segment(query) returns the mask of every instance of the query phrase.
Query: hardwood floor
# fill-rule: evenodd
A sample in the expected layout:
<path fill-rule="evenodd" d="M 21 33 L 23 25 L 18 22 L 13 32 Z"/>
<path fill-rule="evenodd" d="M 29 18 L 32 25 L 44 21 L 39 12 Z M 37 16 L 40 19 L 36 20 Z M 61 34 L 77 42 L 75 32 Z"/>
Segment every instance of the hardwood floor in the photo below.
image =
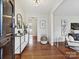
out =
<path fill-rule="evenodd" d="M 59 45 L 58 43 L 57 49 L 64 55 L 66 59 L 79 59 L 79 52 L 77 52 L 74 50 L 68 47 L 67 46 L 66 48 L 64 43 L 60 43 Z"/>
<path fill-rule="evenodd" d="M 56 47 L 56 46 L 50 46 L 48 43 L 47 45 L 43 45 L 41 43 L 37 43 L 34 39 L 32 44 L 28 44 L 28 46 L 25 49 L 21 55 L 21 59 L 79 59 L 79 54 L 72 50 L 73 49 L 65 48 L 64 46 L 61 45 L 59 47 Z M 19 55 L 16 55 L 16 59 L 20 59 Z M 73 55 L 70 55 L 71 52 Z M 74 54 L 76 54 L 75 56 Z M 73 53 L 72 52 L 73 52 Z M 73 53 L 74 53 L 74 54 Z M 73 57 L 74 56 L 74 57 Z"/>

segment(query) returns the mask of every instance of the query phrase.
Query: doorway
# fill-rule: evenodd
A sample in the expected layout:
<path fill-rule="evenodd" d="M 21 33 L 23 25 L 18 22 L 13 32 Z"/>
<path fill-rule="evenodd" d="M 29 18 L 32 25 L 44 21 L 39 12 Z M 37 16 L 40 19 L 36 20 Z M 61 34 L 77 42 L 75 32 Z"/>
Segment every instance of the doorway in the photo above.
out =
<path fill-rule="evenodd" d="M 36 40 L 37 40 L 37 17 L 28 17 L 28 21 L 29 31 L 29 44 L 33 44 L 33 41 Z"/>

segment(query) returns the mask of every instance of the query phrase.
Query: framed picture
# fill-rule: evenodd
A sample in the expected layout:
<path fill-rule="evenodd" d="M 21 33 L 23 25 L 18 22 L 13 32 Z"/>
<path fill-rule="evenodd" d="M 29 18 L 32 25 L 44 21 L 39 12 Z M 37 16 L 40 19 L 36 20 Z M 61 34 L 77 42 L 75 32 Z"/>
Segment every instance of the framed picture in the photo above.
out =
<path fill-rule="evenodd" d="M 41 24 L 40 28 L 42 29 L 46 29 L 46 20 L 41 20 L 40 23 Z"/>

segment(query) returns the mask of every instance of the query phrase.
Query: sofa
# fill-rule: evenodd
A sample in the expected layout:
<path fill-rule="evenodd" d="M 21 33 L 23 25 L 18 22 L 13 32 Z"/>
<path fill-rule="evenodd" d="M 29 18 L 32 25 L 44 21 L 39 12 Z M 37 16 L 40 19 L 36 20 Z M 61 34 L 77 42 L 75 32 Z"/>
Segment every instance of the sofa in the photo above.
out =
<path fill-rule="evenodd" d="M 79 51 L 79 33 L 69 33 L 67 37 L 66 35 L 67 46 L 77 51 L 78 53 Z"/>

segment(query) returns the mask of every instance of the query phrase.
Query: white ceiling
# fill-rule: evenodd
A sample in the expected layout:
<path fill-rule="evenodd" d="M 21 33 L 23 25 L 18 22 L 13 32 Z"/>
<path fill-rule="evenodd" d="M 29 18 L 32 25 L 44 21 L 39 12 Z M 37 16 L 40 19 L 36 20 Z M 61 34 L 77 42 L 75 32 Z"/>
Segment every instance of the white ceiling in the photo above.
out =
<path fill-rule="evenodd" d="M 24 11 L 25 13 L 30 14 L 49 14 L 54 6 L 57 5 L 55 4 L 61 0 L 40 0 L 40 3 L 38 7 L 34 7 L 33 4 L 33 0 L 18 0 L 19 5 L 21 5 L 21 7 Z"/>
<path fill-rule="evenodd" d="M 55 15 L 62 16 L 79 16 L 79 0 L 64 0 L 64 2 L 59 6 L 61 7 L 57 8 L 56 12 L 55 10 Z"/>

